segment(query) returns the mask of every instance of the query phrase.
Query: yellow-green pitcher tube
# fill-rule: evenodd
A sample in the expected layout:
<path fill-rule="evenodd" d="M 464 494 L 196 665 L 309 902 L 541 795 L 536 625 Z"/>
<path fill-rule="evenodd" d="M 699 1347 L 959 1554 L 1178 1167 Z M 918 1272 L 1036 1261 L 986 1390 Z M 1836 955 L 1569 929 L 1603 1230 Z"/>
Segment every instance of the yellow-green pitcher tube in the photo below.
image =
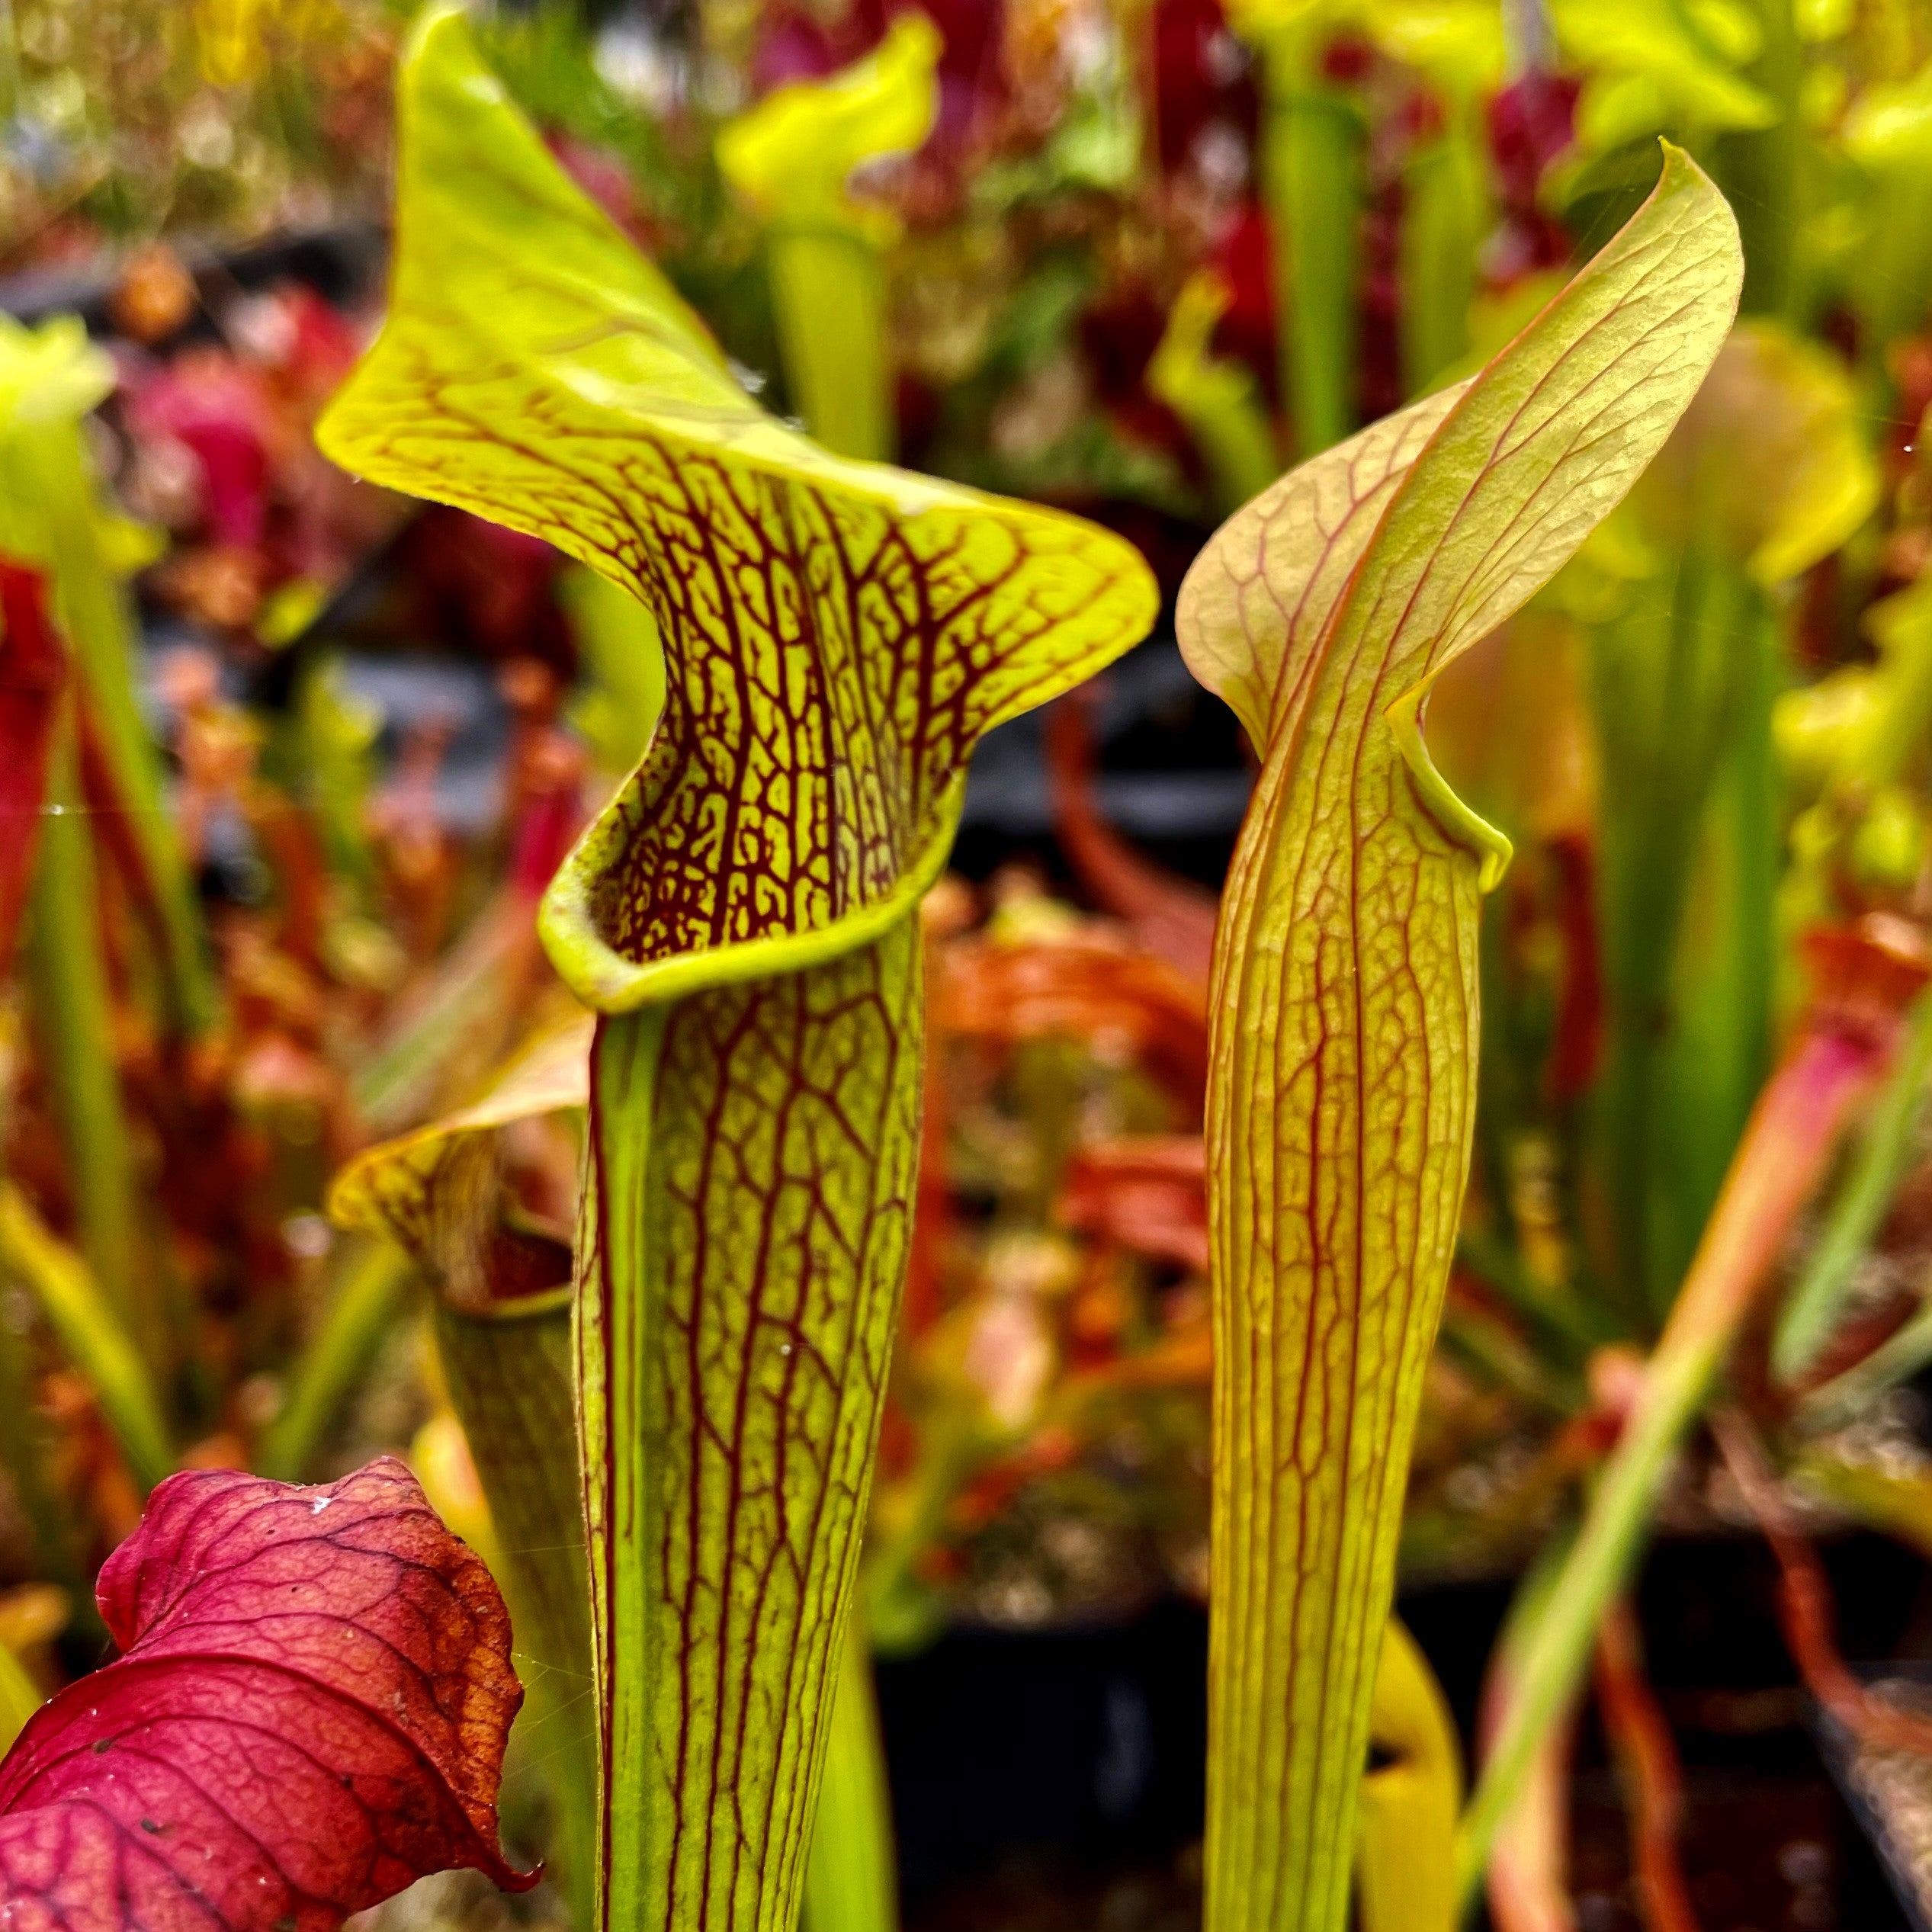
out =
<path fill-rule="evenodd" d="M 855 1606 L 848 1621 L 819 1802 L 806 1869 L 801 1921 L 803 1932 L 896 1932 L 897 1921 L 896 1872 L 891 1802 L 870 1648 L 862 1613 Z"/>
<path fill-rule="evenodd" d="M 1256 50 L 1262 70 L 1258 181 L 1269 227 L 1273 274 L 1280 387 L 1295 453 L 1305 460 L 1338 442 L 1357 425 L 1361 237 L 1366 132 L 1362 116 L 1346 88 L 1328 79 L 1323 69 L 1324 38 L 1333 8 L 1295 0 L 1240 0 L 1230 9 L 1231 25 Z"/>
<path fill-rule="evenodd" d="M 1446 665 L 1500 624 L 1564 564 L 1654 456 L 1706 374 L 1734 315 L 1741 274 L 1734 222 L 1707 178 L 1673 149 L 1654 193 L 1626 229 L 1477 377 L 1429 396 L 1290 473 L 1222 527 L 1188 573 L 1176 621 L 1189 669 L 1236 711 L 1262 763 L 1230 871 L 1214 955 L 1206 1134 L 1215 1354 L 1206 1894 L 1207 1932 L 1341 1932 L 1350 1911 L 1353 1854 L 1413 1436 L 1455 1239 L 1474 1125 L 1479 900 L 1507 862 L 1508 843 L 1458 798 L 1431 761 L 1421 732 L 1428 690 Z"/>
<path fill-rule="evenodd" d="M 938 31 L 923 13 L 912 10 L 897 15 L 878 49 L 826 80 L 794 83 L 776 90 L 725 128 L 717 147 L 720 171 L 762 220 L 773 307 L 788 393 L 808 432 L 823 447 L 840 455 L 871 461 L 890 460 L 896 442 L 884 255 L 897 236 L 898 223 L 884 207 L 853 198 L 847 185 L 854 170 L 878 156 L 916 148 L 930 131 L 937 105 Z"/>
<path fill-rule="evenodd" d="M 664 656 L 663 713 L 642 761 L 559 871 L 541 914 L 544 940 L 567 985 L 600 1016 L 590 1065 L 588 1172 L 576 1256 L 577 1388 L 599 1722 L 599 1924 L 692 1932 L 788 1932 L 798 1910 L 906 1258 L 918 1147 L 924 1043 L 916 905 L 945 862 L 977 738 L 1096 670 L 1144 635 L 1158 605 L 1151 573 L 1129 545 L 1075 518 L 832 453 L 759 409 L 667 281 L 571 183 L 479 59 L 460 15 L 438 11 L 416 30 L 402 70 L 397 258 L 388 320 L 320 427 L 323 448 L 348 468 L 545 538 L 642 602 Z"/>
<path fill-rule="evenodd" d="M 773 306 L 788 385 L 808 429 L 825 447 L 844 454 L 873 460 L 889 460 L 897 443 L 891 371 L 886 348 L 885 278 L 879 247 L 865 233 L 830 222 L 820 224 L 775 223 L 766 238 Z"/>

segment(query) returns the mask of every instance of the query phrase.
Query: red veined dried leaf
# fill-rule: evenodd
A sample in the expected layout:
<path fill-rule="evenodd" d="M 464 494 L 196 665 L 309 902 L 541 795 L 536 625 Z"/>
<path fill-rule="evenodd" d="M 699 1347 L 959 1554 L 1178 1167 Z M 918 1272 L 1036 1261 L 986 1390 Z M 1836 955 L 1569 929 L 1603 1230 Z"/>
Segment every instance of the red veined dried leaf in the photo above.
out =
<path fill-rule="evenodd" d="M 497 1844 L 496 1801 L 506 1735 L 523 1695 L 509 1663 L 509 1619 L 483 1563 L 442 1526 L 403 1465 L 384 1458 L 328 1487 L 289 1486 L 234 1471 L 185 1471 L 157 1488 L 140 1528 L 103 1566 L 98 1600 L 122 1658 L 61 1692 L 33 1718 L 0 1769 L 0 1923 L 11 1931 L 324 1932 L 433 1871 L 470 1866 L 509 1890 L 535 1883 L 507 1863 Z"/>
<path fill-rule="evenodd" d="M 36 570 L 0 556 L 0 962 L 9 958 L 31 878 L 50 746 L 66 672 L 66 654 L 47 612 L 46 579 Z"/>

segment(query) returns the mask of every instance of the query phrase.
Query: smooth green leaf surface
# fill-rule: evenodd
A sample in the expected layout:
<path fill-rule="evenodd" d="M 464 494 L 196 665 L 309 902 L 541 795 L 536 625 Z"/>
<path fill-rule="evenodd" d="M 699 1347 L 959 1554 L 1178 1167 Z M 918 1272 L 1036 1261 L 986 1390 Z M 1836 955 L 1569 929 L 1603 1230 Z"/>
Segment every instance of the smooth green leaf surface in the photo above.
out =
<path fill-rule="evenodd" d="M 1272 228 L 1271 247 L 1279 312 L 1292 319 L 1280 330 L 1282 375 L 1297 448 L 1309 454 L 1331 446 L 1359 420 L 1356 358 L 1362 266 L 1356 212 L 1366 200 L 1366 135 L 1359 114 L 1341 90 L 1277 72 L 1283 57 L 1270 56 L 1260 167 Z"/>
<path fill-rule="evenodd" d="M 801 1921 L 803 1932 L 897 1932 L 898 1921 L 892 1812 L 874 1682 L 872 1660 L 862 1616 L 855 1611 L 848 1619 L 839 1684 L 833 1700 L 820 1799 L 804 1879 Z"/>
<path fill-rule="evenodd" d="M 1461 1755 L 1453 1717 L 1424 1654 L 1398 1619 L 1391 1616 L 1386 1627 L 1374 1685 L 1369 1736 L 1381 1761 L 1365 1777 L 1358 1833 L 1357 1868 L 1361 1932 L 1452 1932 L 1455 1921 L 1454 1866 L 1456 1818 L 1462 1795 Z"/>
<path fill-rule="evenodd" d="M 1434 1335 L 1469 1156 L 1475 1048 L 1478 891 L 1504 848 L 1433 771 L 1419 730 L 1430 681 L 1546 581 L 1629 489 L 1692 398 L 1730 326 L 1742 273 L 1735 225 L 1716 191 L 1684 156 L 1667 149 L 1662 180 L 1632 223 L 1465 388 L 1430 398 L 1289 476 L 1223 528 L 1188 576 L 1179 627 L 1189 665 L 1241 715 L 1265 761 L 1231 872 L 1216 948 L 1208 1133 L 1215 1344 L 1214 1552 L 1206 1909 L 1212 1932 L 1334 1932 L 1345 1922 L 1353 1821 L 1421 1375 Z"/>
<path fill-rule="evenodd" d="M 785 1928 L 795 1911 L 903 1266 L 916 1157 L 923 1045 L 915 904 L 945 862 L 974 739 L 1099 667 L 1143 634 L 1155 612 L 1154 585 L 1130 547 L 1073 518 L 826 452 L 756 407 L 670 287 L 571 184 L 477 59 L 461 20 L 444 12 L 418 29 L 402 74 L 397 265 L 386 328 L 322 425 L 324 448 L 352 470 L 542 536 L 624 586 L 649 608 L 665 654 L 665 711 L 643 763 L 560 874 L 543 914 L 551 956 L 578 994 L 604 1013 L 592 1063 L 592 1169 L 579 1240 L 579 1370 L 602 1727 L 602 1923 L 611 1927 Z"/>

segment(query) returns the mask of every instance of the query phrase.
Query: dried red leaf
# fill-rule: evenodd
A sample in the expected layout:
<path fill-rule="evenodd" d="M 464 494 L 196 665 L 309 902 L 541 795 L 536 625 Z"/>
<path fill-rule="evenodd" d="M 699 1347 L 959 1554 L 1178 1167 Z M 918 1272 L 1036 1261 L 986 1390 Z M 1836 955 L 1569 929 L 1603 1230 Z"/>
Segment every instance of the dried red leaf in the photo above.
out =
<path fill-rule="evenodd" d="M 1906 1008 L 1932 977 L 1932 951 L 1919 928 L 1910 921 L 1886 913 L 1869 913 L 1847 926 L 1814 929 L 1803 935 L 1801 944 L 1811 975 L 1812 1024 L 1883 1045 L 1893 1039 Z"/>
<path fill-rule="evenodd" d="M 1853 1674 L 1837 1646 L 1834 1601 L 1830 1580 L 1780 1485 L 1754 1427 L 1741 1410 L 1719 1410 L 1712 1419 L 1712 1429 L 1725 1463 L 1769 1543 L 1780 1570 L 1780 1619 L 1786 1642 L 1806 1686 L 1821 1707 L 1866 1751 L 1901 1753 L 1932 1759 L 1932 1721 L 1869 1689 Z"/>
<path fill-rule="evenodd" d="M 968 940 L 947 949 L 932 997 L 936 1028 L 954 1035 L 1010 1046 L 1025 1041 L 1057 1036 L 1082 1039 L 1140 1061 L 1192 1117 L 1198 1117 L 1206 1085 L 1205 994 L 1163 961 L 1095 932 L 1049 939 L 1007 945 Z"/>
<path fill-rule="evenodd" d="M 1167 963 L 1191 985 L 1206 989 L 1218 910 L 1216 895 L 1146 858 L 1111 827 L 1100 810 L 1097 796 L 1090 687 L 1081 687 L 1061 699 L 1047 714 L 1046 745 L 1058 842 L 1080 884 L 1101 909 L 1122 919 L 1144 949 Z"/>
<path fill-rule="evenodd" d="M 523 1696 L 510 1665 L 508 1614 L 483 1562 L 445 1529 L 401 1463 L 384 1458 L 328 1487 L 300 1488 L 223 1470 L 181 1473 L 156 1489 L 141 1526 L 102 1568 L 98 1600 L 123 1657 L 61 1692 L 32 1719 L 0 1769 L 0 1922 L 11 1931 L 323 1932 L 432 1872 L 467 1866 L 517 1891 L 535 1882 L 508 1865 L 498 1847 L 496 1804 L 507 1732 Z"/>
<path fill-rule="evenodd" d="M 1198 1135 L 1120 1137 L 1077 1149 L 1068 1161 L 1056 1208 L 1062 1224 L 1139 1254 L 1205 1274 L 1208 1260 L 1204 1144 Z"/>
<path fill-rule="evenodd" d="M 40 571 L 0 556 L 0 964 L 9 958 L 32 874 L 51 742 L 66 672 L 66 653 L 48 615 L 46 580 Z"/>

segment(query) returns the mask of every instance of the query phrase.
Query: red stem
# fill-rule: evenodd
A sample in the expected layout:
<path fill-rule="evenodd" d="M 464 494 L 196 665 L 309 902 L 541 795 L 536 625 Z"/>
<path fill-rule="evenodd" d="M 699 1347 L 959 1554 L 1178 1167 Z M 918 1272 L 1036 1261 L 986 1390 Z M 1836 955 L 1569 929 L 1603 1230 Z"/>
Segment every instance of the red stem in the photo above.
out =
<path fill-rule="evenodd" d="M 1650 1932 L 1698 1932 L 1698 1924 L 1677 1853 L 1683 1805 L 1681 1771 L 1671 1735 L 1643 1671 L 1640 1636 L 1627 1600 L 1620 1599 L 1606 1615 L 1597 1634 L 1596 1682 L 1599 1704 L 1630 1803 L 1632 1848 L 1645 1920 Z"/>
<path fill-rule="evenodd" d="M 1836 1644 L 1834 1606 L 1829 1581 L 1810 1542 L 1802 1532 L 1752 1427 L 1740 1412 L 1731 1410 L 1713 1416 L 1711 1426 L 1728 1467 L 1756 1516 L 1780 1568 L 1780 1619 L 1785 1640 L 1808 1689 L 1820 1706 L 1865 1748 L 1932 1757 L 1932 1719 L 1905 1711 L 1870 1693 L 1847 1667 Z"/>
<path fill-rule="evenodd" d="M 1145 948 L 1201 987 L 1208 982 L 1218 912 L 1217 900 L 1207 890 L 1149 860 L 1118 835 L 1099 812 L 1093 789 L 1094 759 L 1088 709 L 1092 699 L 1084 688 L 1063 697 L 1046 714 L 1045 736 L 1057 839 L 1080 884 L 1099 909 L 1125 921 Z"/>

